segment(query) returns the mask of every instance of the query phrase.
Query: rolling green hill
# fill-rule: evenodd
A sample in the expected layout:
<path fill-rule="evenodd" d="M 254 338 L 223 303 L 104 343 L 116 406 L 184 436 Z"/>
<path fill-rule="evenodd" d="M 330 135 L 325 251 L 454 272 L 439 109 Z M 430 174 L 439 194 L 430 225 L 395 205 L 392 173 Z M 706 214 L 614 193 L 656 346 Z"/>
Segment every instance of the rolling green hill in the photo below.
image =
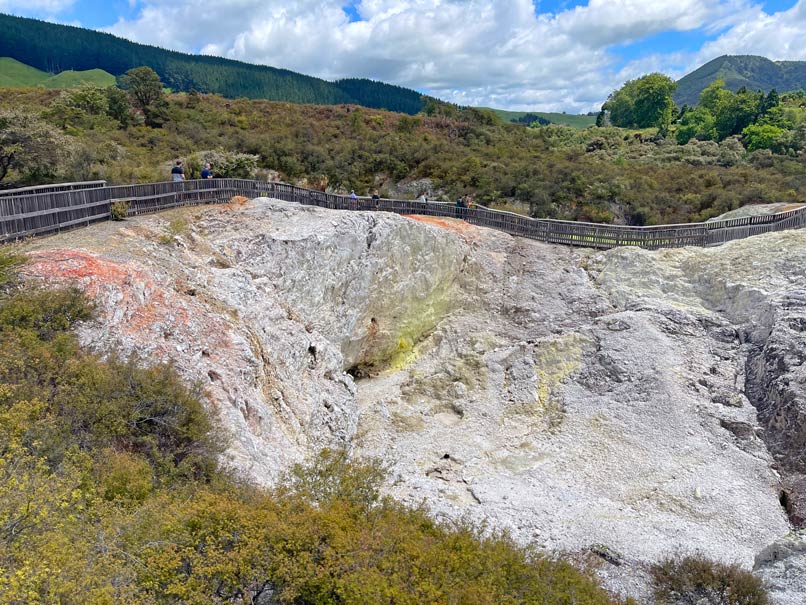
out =
<path fill-rule="evenodd" d="M 47 73 L 36 69 L 9 57 L 0 57 L 0 86 L 7 87 L 33 87 L 41 84 L 51 76 Z"/>
<path fill-rule="evenodd" d="M 92 70 L 79 71 L 67 70 L 48 78 L 43 84 L 47 88 L 72 88 L 84 84 L 93 84 L 102 87 L 110 86 L 114 85 L 116 81 L 115 76 L 101 69 L 90 69 Z"/>
<path fill-rule="evenodd" d="M 9 57 L 0 57 L 0 87 L 23 88 L 41 86 L 52 89 L 72 88 L 85 84 L 92 84 L 103 87 L 115 85 L 115 77 L 105 71 L 98 69 L 82 71 L 75 71 L 69 70 L 53 75 L 29 66 Z"/>
<path fill-rule="evenodd" d="M 696 104 L 702 91 L 718 78 L 724 80 L 727 88 L 735 92 L 742 86 L 754 91 L 759 90 L 766 92 L 774 88 L 779 92 L 783 92 L 806 89 L 806 61 L 781 61 L 775 62 L 763 57 L 748 55 L 718 57 L 680 79 L 674 99 L 678 106 Z"/>
<path fill-rule="evenodd" d="M 532 114 L 549 121 L 553 124 L 564 125 L 576 128 L 585 128 L 594 125 L 596 120 L 595 116 L 582 115 L 551 112 L 540 112 L 538 111 L 520 112 L 495 109 L 490 109 L 497 115 L 506 122 L 516 122 L 528 114 Z"/>
<path fill-rule="evenodd" d="M 0 14 L 0 56 L 6 56 L 48 73 L 70 71 L 103 70 L 117 77 L 134 67 L 147 66 L 155 70 L 166 85 L 176 91 L 196 90 L 200 92 L 215 93 L 231 98 L 243 97 L 296 103 L 333 104 L 349 103 L 413 114 L 421 110 L 425 103 L 419 92 L 375 81 L 354 79 L 331 82 L 282 69 L 245 63 L 212 56 L 191 55 L 135 43 L 108 34 L 71 26 L 59 25 L 37 20 Z"/>

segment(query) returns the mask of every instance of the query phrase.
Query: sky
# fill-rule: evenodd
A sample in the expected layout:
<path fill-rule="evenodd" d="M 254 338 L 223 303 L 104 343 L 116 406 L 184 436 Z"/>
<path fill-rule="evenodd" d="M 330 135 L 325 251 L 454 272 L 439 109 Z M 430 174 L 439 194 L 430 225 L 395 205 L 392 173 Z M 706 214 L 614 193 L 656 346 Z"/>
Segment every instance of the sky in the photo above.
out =
<path fill-rule="evenodd" d="M 517 110 L 585 112 L 598 110 L 608 94 L 628 80 L 657 70 L 677 79 L 713 58 L 726 54 L 758 54 L 774 60 L 806 60 L 806 0 L 253 0 L 0 0 L 1 12 L 106 31 L 131 40 L 186 52 L 208 54 L 289 69 L 331 80 L 346 77 L 364 77 L 401 85 L 459 104 Z"/>

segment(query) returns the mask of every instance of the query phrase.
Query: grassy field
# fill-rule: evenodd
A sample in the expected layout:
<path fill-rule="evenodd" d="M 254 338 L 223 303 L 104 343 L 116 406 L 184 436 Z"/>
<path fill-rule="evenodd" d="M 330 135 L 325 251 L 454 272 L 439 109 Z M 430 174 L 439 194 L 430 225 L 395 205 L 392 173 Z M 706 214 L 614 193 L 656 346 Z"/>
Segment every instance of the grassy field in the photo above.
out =
<path fill-rule="evenodd" d="M 113 85 L 116 77 L 100 69 L 95 69 L 84 71 L 65 71 L 55 75 L 39 70 L 7 57 L 1 57 L 0 62 L 0 87 L 25 88 L 41 86 L 52 89 L 69 88 L 74 88 L 84 83 L 88 83 L 103 87 Z"/>
<path fill-rule="evenodd" d="M 82 71 L 75 71 L 71 70 L 62 72 L 47 79 L 42 84 L 47 88 L 73 88 L 85 83 L 91 84 L 102 87 L 111 86 L 115 84 L 115 77 L 104 70 L 97 69 Z"/>
<path fill-rule="evenodd" d="M 51 77 L 46 73 L 10 58 L 2 57 L 0 60 L 0 85 L 7 87 L 34 87 Z"/>
<path fill-rule="evenodd" d="M 523 112 L 509 111 L 489 108 L 505 122 L 515 121 L 529 113 L 531 113 L 548 120 L 553 123 L 583 129 L 595 125 L 596 117 L 592 116 L 539 111 Z"/>

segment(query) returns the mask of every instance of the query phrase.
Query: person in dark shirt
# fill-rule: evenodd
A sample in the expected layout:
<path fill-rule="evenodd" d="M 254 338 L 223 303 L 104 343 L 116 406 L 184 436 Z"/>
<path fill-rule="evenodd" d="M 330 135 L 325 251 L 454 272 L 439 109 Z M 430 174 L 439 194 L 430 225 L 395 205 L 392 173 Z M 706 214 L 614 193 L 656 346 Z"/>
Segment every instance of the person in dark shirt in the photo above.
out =
<path fill-rule="evenodd" d="M 173 181 L 181 181 L 185 180 L 185 172 L 183 167 L 183 163 L 181 160 L 177 160 L 176 165 L 172 168 L 171 172 Z"/>
<path fill-rule="evenodd" d="M 211 179 L 213 178 L 213 174 L 211 169 L 211 165 L 208 163 L 206 163 L 201 173 L 201 178 L 204 179 Z"/>

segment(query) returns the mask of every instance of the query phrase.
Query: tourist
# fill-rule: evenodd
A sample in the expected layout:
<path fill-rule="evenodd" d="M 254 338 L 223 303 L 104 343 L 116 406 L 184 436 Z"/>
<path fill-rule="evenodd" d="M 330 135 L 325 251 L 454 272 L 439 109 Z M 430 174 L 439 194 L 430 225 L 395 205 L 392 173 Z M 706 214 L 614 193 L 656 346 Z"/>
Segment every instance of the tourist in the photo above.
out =
<path fill-rule="evenodd" d="M 210 163 L 205 163 L 204 168 L 201 173 L 201 178 L 204 179 L 211 179 L 213 178 L 213 174 L 212 172 Z"/>
<path fill-rule="evenodd" d="M 171 171 L 173 181 L 181 181 L 185 180 L 185 173 L 182 160 L 177 160 L 175 165 Z"/>

